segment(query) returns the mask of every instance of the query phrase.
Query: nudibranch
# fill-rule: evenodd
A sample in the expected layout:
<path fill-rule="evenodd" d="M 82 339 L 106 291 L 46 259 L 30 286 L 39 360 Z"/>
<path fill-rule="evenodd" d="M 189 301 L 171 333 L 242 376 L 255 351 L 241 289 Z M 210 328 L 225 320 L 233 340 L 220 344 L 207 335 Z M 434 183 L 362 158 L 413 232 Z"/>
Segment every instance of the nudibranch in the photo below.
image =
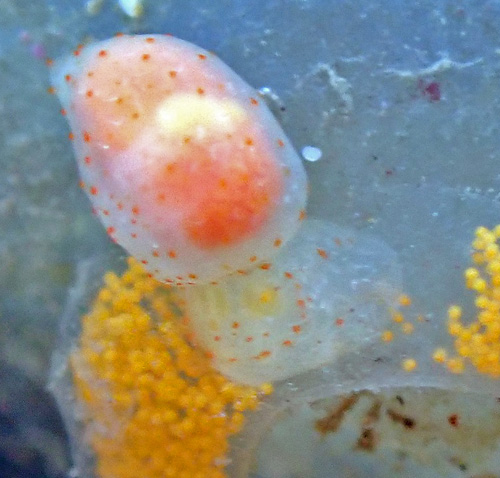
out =
<path fill-rule="evenodd" d="M 56 63 L 52 73 L 52 84 L 59 97 L 71 128 L 70 136 L 78 162 L 83 187 L 90 198 L 96 213 L 105 226 L 109 235 L 139 261 L 158 280 L 169 284 L 180 285 L 213 281 L 232 272 L 241 271 L 267 261 L 293 236 L 305 214 L 307 180 L 301 161 L 278 124 L 255 90 L 213 54 L 183 40 L 161 35 L 120 36 L 79 48 L 68 58 Z"/>

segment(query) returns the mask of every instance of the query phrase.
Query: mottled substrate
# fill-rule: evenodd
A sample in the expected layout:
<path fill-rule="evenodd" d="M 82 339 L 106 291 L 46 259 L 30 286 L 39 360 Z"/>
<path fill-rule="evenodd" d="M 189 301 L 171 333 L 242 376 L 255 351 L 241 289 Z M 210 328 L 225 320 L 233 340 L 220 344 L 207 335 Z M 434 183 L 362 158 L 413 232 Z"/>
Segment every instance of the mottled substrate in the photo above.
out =
<path fill-rule="evenodd" d="M 243 412 L 257 408 L 260 397 L 271 392 L 272 387 L 266 384 L 259 389 L 235 385 L 213 370 L 203 352 L 192 347 L 172 290 L 148 277 L 135 260 L 129 259 L 129 267 L 122 276 L 106 273 L 105 285 L 99 292 L 90 312 L 83 317 L 79 346 L 70 358 L 75 386 L 82 405 L 86 438 L 96 455 L 96 474 L 101 477 L 131 477 L 221 478 L 225 476 L 224 468 L 228 461 L 229 437 L 239 432 L 245 421 Z"/>
<path fill-rule="evenodd" d="M 498 478 L 500 458 L 500 405 L 495 397 L 468 392 L 459 394 L 450 390 L 427 389 L 423 387 L 417 391 L 413 387 L 374 392 L 363 391 L 313 402 L 301 404 L 280 418 L 261 438 L 253 465 L 255 476 L 282 478 L 297 476 L 304 478 L 344 477 L 397 478 Z"/>

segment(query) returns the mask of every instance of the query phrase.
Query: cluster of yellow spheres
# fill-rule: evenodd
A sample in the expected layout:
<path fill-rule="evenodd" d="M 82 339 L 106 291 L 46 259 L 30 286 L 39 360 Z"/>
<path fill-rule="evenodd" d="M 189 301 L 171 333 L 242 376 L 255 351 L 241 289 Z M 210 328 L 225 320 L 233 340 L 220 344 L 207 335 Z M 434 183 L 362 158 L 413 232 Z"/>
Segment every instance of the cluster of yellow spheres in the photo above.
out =
<path fill-rule="evenodd" d="M 477 311 L 477 315 L 473 321 L 462 322 L 462 308 L 457 305 L 452 305 L 448 310 L 448 333 L 455 338 L 456 357 L 448 358 L 445 349 L 437 349 L 434 353 L 434 360 L 446 364 L 449 370 L 456 373 L 460 373 L 464 371 L 466 359 L 470 361 L 477 371 L 495 378 L 500 377 L 500 252 L 498 244 L 500 237 L 500 224 L 491 230 L 485 227 L 478 227 L 475 232 L 475 238 L 472 244 L 473 249 L 472 258 L 475 266 L 465 270 L 464 275 L 466 287 L 476 292 L 475 304 Z"/>
<path fill-rule="evenodd" d="M 96 455 L 96 474 L 101 477 L 138 478 L 222 478 L 226 476 L 224 468 L 228 461 L 229 437 L 241 430 L 245 421 L 244 412 L 255 409 L 261 397 L 272 392 L 272 386 L 266 383 L 258 389 L 234 384 L 212 369 L 204 353 L 192 345 L 191 339 L 178 308 L 173 290 L 149 277 L 135 259 L 128 259 L 128 269 L 120 276 L 107 272 L 104 283 L 89 313 L 83 317 L 79 347 L 71 357 L 73 376 L 88 428 L 86 435 Z"/>

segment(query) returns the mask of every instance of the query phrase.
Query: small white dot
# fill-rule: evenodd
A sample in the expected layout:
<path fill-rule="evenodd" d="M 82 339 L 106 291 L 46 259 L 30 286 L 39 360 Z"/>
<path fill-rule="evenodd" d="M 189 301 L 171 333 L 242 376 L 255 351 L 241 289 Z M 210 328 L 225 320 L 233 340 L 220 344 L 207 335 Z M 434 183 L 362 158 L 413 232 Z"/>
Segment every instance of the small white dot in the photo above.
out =
<path fill-rule="evenodd" d="M 321 149 L 318 148 L 313 146 L 306 146 L 302 149 L 301 153 L 303 158 L 307 161 L 314 162 L 318 161 L 322 157 L 322 153 Z"/>

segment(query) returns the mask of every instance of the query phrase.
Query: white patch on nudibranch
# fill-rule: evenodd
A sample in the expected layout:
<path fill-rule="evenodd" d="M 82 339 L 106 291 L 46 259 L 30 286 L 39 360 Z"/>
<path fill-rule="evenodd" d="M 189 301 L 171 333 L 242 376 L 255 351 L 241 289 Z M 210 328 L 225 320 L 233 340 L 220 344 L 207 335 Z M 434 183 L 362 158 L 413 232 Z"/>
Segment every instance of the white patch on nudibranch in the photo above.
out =
<path fill-rule="evenodd" d="M 157 112 L 157 120 L 163 134 L 171 136 L 183 137 L 188 136 L 201 140 L 208 136 L 221 136 L 234 133 L 239 125 L 248 118 L 246 111 L 234 101 L 226 99 L 217 99 L 197 96 L 192 94 L 176 94 L 170 96 L 159 105 Z"/>

